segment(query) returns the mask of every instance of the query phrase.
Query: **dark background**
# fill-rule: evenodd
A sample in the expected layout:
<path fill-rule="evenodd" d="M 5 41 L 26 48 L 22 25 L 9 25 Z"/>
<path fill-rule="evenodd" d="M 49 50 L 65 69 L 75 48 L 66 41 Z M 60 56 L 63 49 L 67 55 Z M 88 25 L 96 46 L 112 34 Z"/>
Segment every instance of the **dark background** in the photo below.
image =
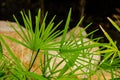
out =
<path fill-rule="evenodd" d="M 57 15 L 56 19 L 54 21 L 56 25 L 59 21 L 64 20 L 64 21 L 58 29 L 62 30 L 64 27 L 65 22 L 69 9 L 72 8 L 72 16 L 71 20 L 70 27 L 69 29 L 73 28 L 77 23 L 81 17 L 81 16 L 85 16 L 85 18 L 82 24 L 82 27 L 85 27 L 88 23 L 92 22 L 93 23 L 90 28 L 89 28 L 86 30 L 88 33 L 96 29 L 99 29 L 99 26 L 97 25 L 101 24 L 103 27 L 110 35 L 113 39 L 113 40 L 117 41 L 117 44 L 119 47 L 120 43 L 120 33 L 116 30 L 114 28 L 109 22 L 107 19 L 107 17 L 111 17 L 114 21 L 113 15 L 120 15 L 120 11 L 119 13 L 116 9 L 120 9 L 120 0 L 0 0 L 0 20 L 5 20 L 14 21 L 13 16 L 12 17 L 13 13 L 18 19 L 21 23 L 23 25 L 20 13 L 18 13 L 22 10 L 26 11 L 31 10 L 32 16 L 34 16 L 36 15 L 39 8 L 43 9 L 42 10 L 42 15 L 41 19 L 43 19 L 45 12 L 48 11 L 48 15 L 49 14 L 46 22 L 48 23 L 53 16 L 56 15 Z M 94 37 L 104 37 L 100 42 L 107 42 L 107 39 L 104 36 L 103 32 L 100 30 L 94 34 Z M 34 17 L 33 20 L 34 22 Z M 34 26 L 33 27 L 34 29 Z"/>

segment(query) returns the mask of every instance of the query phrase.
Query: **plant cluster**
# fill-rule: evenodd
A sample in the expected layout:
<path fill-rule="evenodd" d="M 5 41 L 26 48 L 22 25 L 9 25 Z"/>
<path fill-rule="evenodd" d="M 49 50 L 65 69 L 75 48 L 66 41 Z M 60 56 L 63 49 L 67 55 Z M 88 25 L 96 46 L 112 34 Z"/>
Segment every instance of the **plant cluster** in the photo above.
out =
<path fill-rule="evenodd" d="M 48 24 L 46 24 L 47 14 L 49 13 L 46 12 L 45 16 L 42 22 L 42 24 L 40 24 L 40 17 L 41 12 L 39 9 L 38 14 L 35 18 L 35 25 L 32 24 L 32 19 L 30 11 L 29 10 L 28 15 L 21 11 L 21 15 L 24 23 L 25 29 L 26 30 L 24 30 L 15 16 L 13 16 L 20 30 L 20 32 L 9 23 L 11 27 L 12 27 L 22 40 L 22 41 L 13 38 L 5 35 L 0 35 L 0 40 L 1 44 L 3 44 L 8 52 L 8 53 L 12 59 L 12 60 L 7 57 L 3 52 L 2 45 L 0 45 L 0 79 L 5 80 L 76 80 L 82 79 L 87 80 L 92 80 L 92 76 L 95 75 L 99 78 L 96 79 L 100 80 L 100 76 L 97 73 L 98 70 L 102 75 L 105 80 L 106 80 L 106 77 L 103 72 L 105 71 L 110 73 L 111 75 L 111 79 L 113 80 L 120 77 L 120 75 L 118 75 L 119 71 L 120 52 L 116 45 L 116 42 L 113 41 L 107 32 L 103 29 L 101 25 L 100 26 L 101 29 L 109 41 L 109 43 L 101 43 L 97 42 L 102 38 L 92 38 L 93 34 L 98 30 L 91 32 L 86 35 L 82 35 L 82 31 L 83 33 L 91 24 L 91 23 L 86 26 L 84 30 L 80 30 L 78 34 L 74 36 L 74 33 L 77 28 L 81 23 L 83 21 L 84 17 L 82 17 L 74 29 L 67 38 L 67 34 L 70 22 L 71 14 L 71 10 L 70 8 L 66 22 L 64 29 L 65 30 L 59 31 L 61 30 L 56 30 L 62 22 L 61 20 L 57 25 L 54 25 L 54 23 L 55 15 Z M 30 59 L 29 66 L 26 68 L 22 63 L 21 65 L 20 61 L 14 54 L 10 47 L 4 39 L 5 38 L 6 38 L 20 44 L 25 47 L 31 50 L 32 52 L 31 61 Z M 41 73 L 42 74 L 37 74 L 32 71 L 31 70 L 35 61 L 37 57 L 39 57 L 39 62 L 38 69 L 40 69 Z M 113 19 L 108 18 L 108 19 L 119 32 L 120 30 L 119 26 L 112 20 Z M 100 61 L 100 59 L 95 58 L 102 55 L 103 57 L 102 61 Z M 61 35 L 62 35 L 61 39 L 60 40 L 56 40 L 56 38 Z M 91 36 L 91 39 L 84 40 L 89 36 Z M 38 55 L 43 55 L 45 59 L 43 59 Z M 58 67 L 64 64 L 61 69 Z M 95 50 L 91 50 L 94 48 L 99 48 Z M 33 30 L 33 26 L 35 26 L 35 30 Z M 57 62 L 56 62 L 59 58 L 61 60 Z M 52 53 L 54 52 L 58 53 L 56 54 Z M 79 79 L 78 78 L 80 75 Z"/>

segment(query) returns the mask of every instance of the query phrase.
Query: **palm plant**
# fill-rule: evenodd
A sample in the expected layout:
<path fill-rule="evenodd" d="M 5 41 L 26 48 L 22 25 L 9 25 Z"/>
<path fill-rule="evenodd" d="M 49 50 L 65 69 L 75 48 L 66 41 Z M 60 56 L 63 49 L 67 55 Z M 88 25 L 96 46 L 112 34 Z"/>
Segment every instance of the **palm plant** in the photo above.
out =
<path fill-rule="evenodd" d="M 57 25 L 54 26 L 54 23 L 55 15 L 47 25 L 45 21 L 46 21 L 48 12 L 47 11 L 43 20 L 42 24 L 40 24 L 40 17 L 41 12 L 39 9 L 38 14 L 35 18 L 35 25 L 32 24 L 32 19 L 30 11 L 28 12 L 28 16 L 23 12 L 21 12 L 22 18 L 24 23 L 25 29 L 22 28 L 19 22 L 15 16 L 13 16 L 20 30 L 19 32 L 16 28 L 12 27 L 13 25 L 9 23 L 12 28 L 14 29 L 17 34 L 22 40 L 22 41 L 13 38 L 5 35 L 0 35 L 0 40 L 1 42 L 5 47 L 12 59 L 7 59 L 5 57 L 5 53 L 3 56 L 2 47 L 0 49 L 0 57 L 1 61 L 0 68 L 1 69 L 0 76 L 1 74 L 0 79 L 25 80 L 64 80 L 68 79 L 75 80 L 80 80 L 77 78 L 83 79 L 87 78 L 91 80 L 93 74 L 96 74 L 97 69 L 103 70 L 102 65 L 105 64 L 109 64 L 104 62 L 112 55 L 110 54 L 106 54 L 105 57 L 102 62 L 98 63 L 100 61 L 100 57 L 99 59 L 101 53 L 109 53 L 114 51 L 112 50 L 118 50 L 115 45 L 115 44 L 111 39 L 106 32 L 105 34 L 110 42 L 109 44 L 105 43 L 105 44 L 98 43 L 99 39 L 101 38 L 97 38 L 93 39 L 92 36 L 91 37 L 91 39 L 87 39 L 86 37 L 91 35 L 93 35 L 93 33 L 97 31 L 96 30 L 86 35 L 81 34 L 91 25 L 91 23 L 86 26 L 85 29 L 79 31 L 79 33 L 75 35 L 74 34 L 78 27 L 81 23 L 83 21 L 84 17 L 82 17 L 74 29 L 70 34 L 71 35 L 67 36 L 71 15 L 71 10 L 70 8 L 66 22 L 64 30 L 60 31 L 61 30 L 56 30 L 62 22 L 61 20 Z M 7 44 L 4 38 L 6 38 L 20 44 L 25 47 L 31 50 L 32 51 L 32 55 L 29 64 L 30 65 L 26 68 L 23 63 L 21 65 L 20 59 L 15 56 L 13 52 Z M 33 65 L 34 65 L 37 58 L 39 58 L 39 65 L 36 67 L 42 72 L 37 74 L 35 73 L 36 69 L 32 70 Z M 107 48 L 107 50 L 99 51 L 101 50 L 100 46 L 104 47 L 102 48 Z M 114 54 L 111 60 L 111 64 L 112 63 L 116 54 Z M 61 35 L 63 36 L 58 40 L 56 38 Z M 7 68 L 2 68 L 3 66 L 7 67 L 8 73 L 5 72 Z M 1 62 L 5 60 L 8 60 L 6 62 L 7 63 Z M 35 26 L 35 30 L 33 30 L 33 26 Z M 39 56 L 43 54 L 43 58 Z M 9 66 L 5 64 L 9 63 Z M 92 49 L 96 48 L 95 49 L 95 50 Z"/>

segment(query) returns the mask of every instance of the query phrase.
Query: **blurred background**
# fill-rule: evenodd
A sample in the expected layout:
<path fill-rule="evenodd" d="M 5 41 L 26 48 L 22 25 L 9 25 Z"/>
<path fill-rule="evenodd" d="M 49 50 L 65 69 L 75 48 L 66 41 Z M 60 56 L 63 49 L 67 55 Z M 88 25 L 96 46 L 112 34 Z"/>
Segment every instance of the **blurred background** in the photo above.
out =
<path fill-rule="evenodd" d="M 21 23 L 22 26 L 23 24 L 20 13 L 19 13 L 21 10 L 27 12 L 29 11 L 27 10 L 31 10 L 32 16 L 34 16 L 36 15 L 39 8 L 41 8 L 42 12 L 41 20 L 42 20 L 46 11 L 48 11 L 48 17 L 46 23 L 48 23 L 53 16 L 56 15 L 58 15 L 57 16 L 54 21 L 56 25 L 59 21 L 63 20 L 63 22 L 59 28 L 57 29 L 63 30 L 67 15 L 70 8 L 72 8 L 72 14 L 70 26 L 69 30 L 73 28 L 77 23 L 82 16 L 85 16 L 85 18 L 82 24 L 80 25 L 83 27 L 85 27 L 88 23 L 92 22 L 93 24 L 86 30 L 87 32 L 88 33 L 96 29 L 99 29 L 99 26 L 97 25 L 101 24 L 106 31 L 108 32 L 113 39 L 113 40 L 117 41 L 117 44 L 119 48 L 120 42 L 120 33 L 111 25 L 107 19 L 107 17 L 109 17 L 116 21 L 117 20 L 113 17 L 116 16 L 120 19 L 120 0 L 0 0 L 0 20 L 5 20 L 14 21 L 13 16 L 12 17 L 13 13 L 18 19 Z M 104 35 L 102 31 L 100 30 L 98 30 L 94 35 L 93 37 L 105 37 L 99 41 L 101 42 L 107 42 L 107 40 Z M 34 17 L 33 20 L 34 22 Z M 34 29 L 34 26 L 33 27 Z"/>

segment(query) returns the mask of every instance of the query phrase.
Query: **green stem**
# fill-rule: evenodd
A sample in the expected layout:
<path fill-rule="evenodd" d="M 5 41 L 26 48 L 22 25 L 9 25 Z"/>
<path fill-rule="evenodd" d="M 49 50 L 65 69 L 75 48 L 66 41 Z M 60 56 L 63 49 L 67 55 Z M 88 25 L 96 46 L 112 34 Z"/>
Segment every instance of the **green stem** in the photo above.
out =
<path fill-rule="evenodd" d="M 29 65 L 29 69 L 32 63 L 33 59 L 34 50 L 32 50 L 32 53 Z"/>
<path fill-rule="evenodd" d="M 43 64 L 43 74 L 45 74 L 45 73 L 46 61 L 47 61 L 46 58 L 47 57 L 46 54 L 43 54 L 43 59 L 44 57 Z"/>
<path fill-rule="evenodd" d="M 39 48 L 38 50 L 34 58 L 34 59 L 31 64 L 28 70 L 29 71 L 30 71 L 37 57 L 40 50 Z"/>

